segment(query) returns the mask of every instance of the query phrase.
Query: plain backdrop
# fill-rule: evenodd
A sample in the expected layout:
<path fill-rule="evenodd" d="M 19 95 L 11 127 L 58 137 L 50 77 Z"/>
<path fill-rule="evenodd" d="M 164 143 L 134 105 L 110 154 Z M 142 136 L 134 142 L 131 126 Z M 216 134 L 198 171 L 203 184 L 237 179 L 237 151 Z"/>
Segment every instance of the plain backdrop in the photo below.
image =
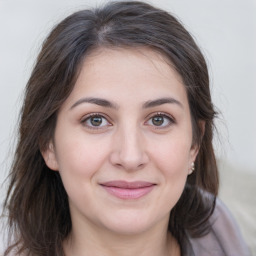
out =
<path fill-rule="evenodd" d="M 221 113 L 216 123 L 219 130 L 219 134 L 215 142 L 218 157 L 242 172 L 251 172 L 256 175 L 256 49 L 256 0 L 153 0 L 146 1 L 175 14 L 195 38 L 206 57 L 209 67 L 213 100 L 217 108 Z M 12 157 L 16 135 L 17 121 L 22 100 L 22 93 L 43 40 L 54 25 L 68 15 L 77 10 L 84 8 L 97 6 L 104 1 L 86 0 L 29 0 L 0 0 L 0 183 L 2 183 L 7 174 Z M 0 201 L 5 191 L 5 185 L 0 189 Z"/>

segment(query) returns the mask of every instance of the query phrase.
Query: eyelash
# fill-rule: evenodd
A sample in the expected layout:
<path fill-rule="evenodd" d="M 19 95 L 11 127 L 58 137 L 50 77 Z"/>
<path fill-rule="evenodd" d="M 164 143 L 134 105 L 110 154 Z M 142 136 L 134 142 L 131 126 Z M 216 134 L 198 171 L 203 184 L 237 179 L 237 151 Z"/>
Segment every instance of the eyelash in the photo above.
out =
<path fill-rule="evenodd" d="M 111 122 L 108 121 L 109 118 L 105 117 L 105 115 L 101 113 L 91 113 L 91 114 L 84 116 L 82 120 L 81 119 L 81 123 L 85 126 L 90 129 L 97 130 L 97 129 L 101 129 L 105 128 L 109 126 L 112 126 Z M 93 117 L 98 117 L 102 119 L 102 120 L 106 120 L 104 121 L 108 123 L 107 124 L 103 126 L 93 126 L 92 124 L 90 125 L 86 124 L 86 122 L 91 120 L 92 122 L 92 118 L 95 118 Z"/>
<path fill-rule="evenodd" d="M 154 113 L 150 115 L 148 121 L 146 121 L 146 125 L 150 120 L 152 123 L 153 118 L 156 117 L 161 117 L 168 121 L 168 124 L 164 125 L 165 126 L 159 125 L 159 126 L 152 124 L 148 124 L 151 126 L 155 129 L 163 129 L 167 128 L 176 123 L 175 119 L 171 116 L 168 114 L 161 112 L 156 112 L 158 113 Z"/>
<path fill-rule="evenodd" d="M 113 125 L 112 124 L 111 122 L 110 122 L 108 117 L 101 113 L 92 113 L 87 115 L 82 118 L 81 123 L 87 128 L 94 130 L 103 129 Z M 168 114 L 162 112 L 159 112 L 151 114 L 145 123 L 146 125 L 151 126 L 155 129 L 163 129 L 167 128 L 176 123 L 175 119 L 171 116 Z M 91 124 L 92 125 L 90 125 L 86 123 L 93 120 L 91 119 L 95 117 L 98 117 L 106 121 L 101 121 L 108 123 L 102 126 L 101 127 L 101 122 L 99 126 L 95 126 Z M 150 120 L 152 123 L 152 121 L 154 117 L 160 117 L 164 119 L 164 123 L 165 122 L 167 118 L 167 122 L 169 122 L 165 125 L 164 126 L 160 125 L 149 124 Z"/>

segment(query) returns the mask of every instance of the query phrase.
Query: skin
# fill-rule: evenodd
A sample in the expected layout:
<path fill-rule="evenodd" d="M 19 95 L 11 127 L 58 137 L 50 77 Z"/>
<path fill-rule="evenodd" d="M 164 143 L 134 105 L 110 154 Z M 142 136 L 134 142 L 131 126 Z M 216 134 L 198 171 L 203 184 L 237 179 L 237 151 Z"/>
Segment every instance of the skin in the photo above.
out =
<path fill-rule="evenodd" d="M 167 230 L 169 214 L 181 195 L 188 175 L 191 170 L 191 165 L 195 160 L 198 150 L 196 146 L 192 145 L 192 129 L 190 112 L 186 92 L 181 78 L 166 60 L 160 54 L 148 49 L 122 49 L 100 49 L 87 56 L 82 66 L 81 72 L 73 90 L 59 111 L 54 138 L 49 144 L 49 148 L 42 154 L 48 167 L 55 171 L 59 171 L 65 188 L 68 194 L 72 221 L 72 231 L 69 238 L 65 241 L 64 246 L 67 255 L 112 255 L 180 255 L 180 250 L 176 241 Z M 103 188 L 101 184 L 112 180 L 137 181 L 145 181 L 154 184 L 150 192 L 139 198 L 119 198 L 111 194 Z M 108 105 L 102 101 L 91 100 L 91 98 L 99 98 L 108 101 Z M 168 98 L 168 102 L 155 100 Z"/>

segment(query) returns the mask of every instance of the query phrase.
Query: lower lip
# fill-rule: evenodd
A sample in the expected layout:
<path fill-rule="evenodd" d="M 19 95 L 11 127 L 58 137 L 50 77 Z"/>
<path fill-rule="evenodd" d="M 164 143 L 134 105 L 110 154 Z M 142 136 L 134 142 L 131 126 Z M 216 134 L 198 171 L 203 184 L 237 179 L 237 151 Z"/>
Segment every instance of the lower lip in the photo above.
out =
<path fill-rule="evenodd" d="M 154 185 L 145 187 L 138 188 L 134 188 L 132 189 L 115 187 L 107 186 L 102 186 L 107 192 L 116 197 L 122 199 L 138 199 L 146 195 L 152 191 L 154 187 Z"/>

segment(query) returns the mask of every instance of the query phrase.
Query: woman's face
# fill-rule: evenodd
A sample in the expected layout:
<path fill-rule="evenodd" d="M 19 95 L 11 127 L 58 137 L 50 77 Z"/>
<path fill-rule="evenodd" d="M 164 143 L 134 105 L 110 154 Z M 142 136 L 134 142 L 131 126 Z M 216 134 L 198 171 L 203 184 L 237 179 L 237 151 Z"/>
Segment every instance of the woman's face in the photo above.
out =
<path fill-rule="evenodd" d="M 86 57 L 74 89 L 63 105 L 58 114 L 57 123 L 54 138 L 43 155 L 48 167 L 59 172 L 68 195 L 73 227 L 87 228 L 91 227 L 123 234 L 133 234 L 146 231 L 151 228 L 167 224 L 170 212 L 180 197 L 183 190 L 187 177 L 197 153 L 197 148 L 192 145 L 192 130 L 190 112 L 186 92 L 181 78 L 161 55 L 148 49 L 101 49 Z"/>

